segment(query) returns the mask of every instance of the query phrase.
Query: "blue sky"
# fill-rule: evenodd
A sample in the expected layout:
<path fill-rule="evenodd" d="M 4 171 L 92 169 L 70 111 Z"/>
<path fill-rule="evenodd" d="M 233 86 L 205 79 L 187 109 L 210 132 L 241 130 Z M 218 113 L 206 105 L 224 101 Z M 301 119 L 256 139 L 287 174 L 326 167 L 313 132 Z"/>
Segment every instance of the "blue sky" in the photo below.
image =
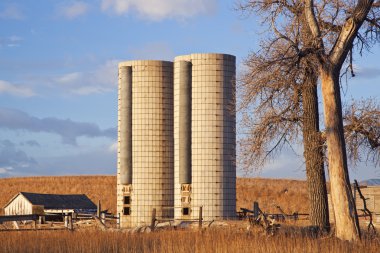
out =
<path fill-rule="evenodd" d="M 44 1 L 22 0 L 1 0 L 0 5 L 0 177 L 42 175 L 91 174 L 116 174 L 117 78 L 117 63 L 122 60 L 137 59 L 158 59 L 171 60 L 177 55 L 199 52 L 219 52 L 237 55 L 238 73 L 241 69 L 243 58 L 251 51 L 258 50 L 260 37 L 265 36 L 256 18 L 243 16 L 234 9 L 236 1 L 198 0 L 189 1 L 181 0 L 114 0 L 70 1 L 48 0 Z M 350 80 L 345 90 L 345 99 L 371 97 L 379 98 L 380 65 L 377 59 L 380 55 L 379 45 L 356 61 L 357 77 Z M 302 148 L 297 157 L 286 151 L 275 161 L 267 166 L 262 172 L 253 174 L 265 177 L 304 178 L 304 166 L 302 160 Z M 369 165 L 361 164 L 352 174 L 354 178 L 380 177 L 380 172 Z"/>

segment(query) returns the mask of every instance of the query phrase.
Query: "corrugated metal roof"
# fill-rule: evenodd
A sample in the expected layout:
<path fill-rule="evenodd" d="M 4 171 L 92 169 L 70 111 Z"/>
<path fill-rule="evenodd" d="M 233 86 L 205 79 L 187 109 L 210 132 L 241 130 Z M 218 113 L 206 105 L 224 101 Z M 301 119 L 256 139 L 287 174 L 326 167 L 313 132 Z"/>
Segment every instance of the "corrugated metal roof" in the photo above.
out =
<path fill-rule="evenodd" d="M 83 194 L 79 195 L 78 194 L 74 195 L 69 195 L 47 194 L 33 193 L 23 192 L 19 192 L 26 198 L 34 205 L 43 205 L 45 209 L 96 209 L 97 207 L 87 196 Z"/>

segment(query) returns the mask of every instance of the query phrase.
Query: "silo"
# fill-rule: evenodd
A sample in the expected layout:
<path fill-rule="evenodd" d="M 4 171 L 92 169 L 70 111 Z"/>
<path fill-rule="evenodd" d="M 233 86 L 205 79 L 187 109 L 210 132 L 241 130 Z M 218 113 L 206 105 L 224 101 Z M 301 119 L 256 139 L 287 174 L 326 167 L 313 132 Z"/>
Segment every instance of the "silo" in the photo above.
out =
<path fill-rule="evenodd" d="M 173 62 L 143 60 L 141 61 L 128 61 L 119 63 L 119 90 L 118 113 L 118 163 L 117 186 L 117 211 L 121 217 L 120 222 L 121 227 L 137 226 L 150 224 L 151 220 L 152 209 L 156 208 L 157 219 L 173 217 L 173 210 L 164 207 L 172 207 L 174 203 L 173 168 L 174 159 L 173 150 Z"/>
<path fill-rule="evenodd" d="M 193 54 L 176 57 L 174 63 L 174 177 L 174 189 L 175 219 L 198 219 L 199 206 L 203 206 L 203 220 L 213 220 L 234 217 L 236 213 L 236 138 L 235 95 L 235 86 L 236 60 L 234 56 L 223 54 Z"/>

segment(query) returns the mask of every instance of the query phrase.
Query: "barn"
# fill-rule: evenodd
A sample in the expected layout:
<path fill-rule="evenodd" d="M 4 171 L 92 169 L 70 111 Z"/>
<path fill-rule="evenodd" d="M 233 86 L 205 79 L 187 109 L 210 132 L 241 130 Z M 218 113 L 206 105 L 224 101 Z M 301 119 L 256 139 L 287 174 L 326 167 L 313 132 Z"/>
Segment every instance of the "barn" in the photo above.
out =
<path fill-rule="evenodd" d="M 97 207 L 86 195 L 82 194 L 69 195 L 47 194 L 36 193 L 22 192 L 18 192 L 4 207 L 4 211 L 5 215 L 15 215 L 38 214 L 51 214 L 74 213 L 96 213 Z"/>

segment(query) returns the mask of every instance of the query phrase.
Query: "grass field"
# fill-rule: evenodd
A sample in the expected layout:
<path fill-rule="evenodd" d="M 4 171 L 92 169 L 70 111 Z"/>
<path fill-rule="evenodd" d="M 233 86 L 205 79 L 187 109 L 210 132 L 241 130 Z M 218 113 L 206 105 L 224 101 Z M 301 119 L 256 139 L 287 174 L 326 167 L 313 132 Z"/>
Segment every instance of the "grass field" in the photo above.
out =
<path fill-rule="evenodd" d="M 244 252 L 273 253 L 282 252 L 302 253 L 313 252 L 329 252 L 333 253 L 360 252 L 372 253 L 379 252 L 380 244 L 380 237 L 376 236 L 365 235 L 361 243 L 349 243 L 338 240 L 331 236 L 320 238 L 314 238 L 306 233 L 305 227 L 285 223 L 275 236 L 269 236 L 257 225 L 248 232 L 246 228 L 246 221 L 242 221 L 239 227 L 209 228 L 200 232 L 196 230 L 172 230 L 150 233 L 134 234 L 118 231 L 100 231 L 94 227 L 77 229 L 72 232 L 66 230 L 56 231 L 0 231 L 0 252 L 8 253 L 29 252 L 47 252 L 51 253 L 78 252 L 161 252 L 169 253 L 174 252 Z M 64 177 L 37 177 L 0 179 L 0 207 L 4 205 L 13 195 L 20 191 L 69 194 L 80 193 L 86 194 L 95 202 L 100 199 L 103 207 L 115 213 L 116 205 L 116 176 L 66 176 Z M 294 180 L 282 180 L 254 178 L 237 178 L 237 208 L 244 207 L 251 207 L 253 201 L 258 201 L 262 209 L 267 212 L 278 212 L 277 205 L 289 213 L 296 212 L 308 212 L 308 202 L 306 182 Z"/>
<path fill-rule="evenodd" d="M 105 232 L 93 230 L 79 231 L 72 232 L 66 231 L 57 231 L 1 232 L 0 235 L 0 252 L 7 253 L 30 252 L 47 252 L 52 253 L 75 252 L 90 252 L 94 253 L 113 252 L 147 252 L 152 253 L 157 252 L 174 253 L 191 252 L 221 252 L 225 253 L 243 252 L 271 253 L 273 252 L 280 253 L 287 252 L 296 253 L 321 252 L 338 253 L 360 252 L 373 253 L 378 252 L 380 246 L 379 238 L 371 239 L 364 239 L 362 243 L 349 243 L 340 241 L 332 237 L 315 239 L 299 234 L 295 235 L 294 232 L 290 234 L 282 233 L 275 236 L 266 236 L 259 233 L 252 233 L 248 234 L 243 231 L 237 231 L 222 229 L 214 230 L 210 229 L 203 232 L 191 231 L 172 231 L 158 232 L 146 234 L 128 234 L 120 232 Z"/>
<path fill-rule="evenodd" d="M 30 192 L 60 194 L 86 194 L 96 205 L 99 199 L 103 208 L 115 213 L 116 209 L 116 176 L 105 176 L 68 176 L 46 177 L 8 178 L 0 179 L 0 208 L 4 206 L 14 195 L 21 191 Z M 237 208 L 244 207 L 251 209 L 253 201 L 258 201 L 262 210 L 268 212 L 278 212 L 275 206 L 279 205 L 286 213 L 300 212 L 307 213 L 309 208 L 306 183 L 305 181 L 296 180 L 274 179 L 250 178 L 237 178 Z"/>

